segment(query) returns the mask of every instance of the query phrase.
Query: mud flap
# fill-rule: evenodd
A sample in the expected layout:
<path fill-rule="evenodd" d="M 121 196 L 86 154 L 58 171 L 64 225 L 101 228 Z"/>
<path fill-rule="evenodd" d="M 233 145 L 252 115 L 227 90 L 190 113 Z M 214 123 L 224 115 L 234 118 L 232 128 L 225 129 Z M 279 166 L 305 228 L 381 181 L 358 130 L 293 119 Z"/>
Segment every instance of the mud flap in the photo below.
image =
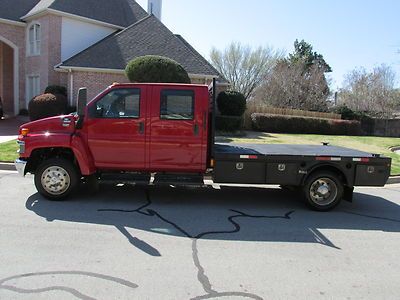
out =
<path fill-rule="evenodd" d="M 350 202 L 353 202 L 353 197 L 354 187 L 344 186 L 344 189 L 343 200 Z"/>

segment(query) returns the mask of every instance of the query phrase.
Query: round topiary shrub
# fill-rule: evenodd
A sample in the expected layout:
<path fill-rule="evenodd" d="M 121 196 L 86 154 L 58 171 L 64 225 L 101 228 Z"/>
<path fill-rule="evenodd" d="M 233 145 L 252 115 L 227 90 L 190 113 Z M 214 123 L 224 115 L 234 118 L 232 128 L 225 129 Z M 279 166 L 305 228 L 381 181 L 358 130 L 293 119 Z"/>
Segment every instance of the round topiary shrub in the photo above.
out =
<path fill-rule="evenodd" d="M 218 108 L 222 115 L 233 116 L 242 116 L 244 113 L 246 109 L 246 100 L 244 96 L 244 95 L 239 92 L 233 91 L 224 91 L 226 92 L 221 92 L 218 96 L 217 100 L 217 104 Z"/>
<path fill-rule="evenodd" d="M 58 94 L 63 95 L 66 97 L 67 97 L 67 91 L 66 87 L 55 85 L 51 85 L 47 87 L 46 88 L 44 94 L 45 94 L 49 93 L 54 95 Z"/>
<path fill-rule="evenodd" d="M 187 72 L 185 70 L 180 64 L 173 60 L 165 57 L 159 56 L 154 56 L 151 55 L 147 56 L 142 56 L 130 61 L 126 67 L 125 71 L 126 75 L 131 82 L 138 82 L 161 83 L 191 83 L 190 79 Z"/>
<path fill-rule="evenodd" d="M 59 94 L 55 95 L 48 93 L 44 94 L 34 97 L 29 103 L 28 109 L 30 120 L 32 121 L 45 118 L 64 114 L 66 111 L 68 103 L 67 98 L 63 95 Z"/>

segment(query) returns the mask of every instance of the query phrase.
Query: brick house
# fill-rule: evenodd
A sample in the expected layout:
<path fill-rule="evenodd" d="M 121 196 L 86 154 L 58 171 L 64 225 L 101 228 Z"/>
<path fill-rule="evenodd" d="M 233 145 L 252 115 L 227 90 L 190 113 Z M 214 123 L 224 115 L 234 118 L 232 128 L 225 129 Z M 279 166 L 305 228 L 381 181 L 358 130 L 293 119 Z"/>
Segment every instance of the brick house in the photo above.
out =
<path fill-rule="evenodd" d="M 74 98 L 79 87 L 87 85 L 89 97 L 93 97 L 107 86 L 114 82 L 128 82 L 123 72 L 128 61 L 136 57 L 149 54 L 166 56 L 175 60 L 184 66 L 193 83 L 208 83 L 214 78 L 220 77 L 217 71 L 188 43 L 181 36 L 173 34 L 155 15 L 147 13 L 140 5 L 132 0 L 1 0 L 0 5 L 0 94 L 6 114 L 14 115 L 26 107 L 31 98 L 43 92 L 47 85 L 61 85 L 67 87 L 70 104 L 74 104 Z M 160 14 L 159 7 L 153 7 L 154 3 L 160 5 L 161 1 L 149 0 L 149 7 L 156 10 L 156 15 Z"/>

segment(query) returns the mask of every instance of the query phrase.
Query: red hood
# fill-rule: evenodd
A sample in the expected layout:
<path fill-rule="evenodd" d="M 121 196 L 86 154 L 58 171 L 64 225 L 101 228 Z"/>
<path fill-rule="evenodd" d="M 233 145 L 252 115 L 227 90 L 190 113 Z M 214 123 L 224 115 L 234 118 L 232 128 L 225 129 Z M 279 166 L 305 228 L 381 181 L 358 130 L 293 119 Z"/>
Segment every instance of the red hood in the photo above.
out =
<path fill-rule="evenodd" d="M 47 132 L 50 133 L 70 133 L 74 132 L 75 128 L 74 124 L 77 118 L 73 115 L 62 115 L 60 116 L 56 116 L 38 120 L 21 125 L 19 129 L 25 128 L 29 129 L 29 134 L 42 134 Z M 67 127 L 63 126 L 63 120 L 67 118 L 71 120 L 71 125 Z"/>

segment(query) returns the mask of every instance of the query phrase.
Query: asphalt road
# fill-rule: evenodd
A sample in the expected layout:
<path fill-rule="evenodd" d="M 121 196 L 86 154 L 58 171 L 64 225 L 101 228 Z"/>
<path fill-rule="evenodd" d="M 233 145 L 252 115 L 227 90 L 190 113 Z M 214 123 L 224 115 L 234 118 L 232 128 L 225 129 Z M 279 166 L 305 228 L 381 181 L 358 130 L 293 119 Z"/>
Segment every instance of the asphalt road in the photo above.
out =
<path fill-rule="evenodd" d="M 20 179 L 16 173 L 0 171 L 0 299 L 283 299 L 400 299 L 400 185 L 392 185 L 385 188 L 361 188 L 356 190 L 354 203 L 344 203 L 333 212 L 321 213 L 309 211 L 299 199 L 299 195 L 274 188 L 265 189 L 228 187 L 193 189 L 102 186 L 101 192 L 94 196 L 81 191 L 68 202 L 49 202 L 36 193 L 31 177 Z"/>

